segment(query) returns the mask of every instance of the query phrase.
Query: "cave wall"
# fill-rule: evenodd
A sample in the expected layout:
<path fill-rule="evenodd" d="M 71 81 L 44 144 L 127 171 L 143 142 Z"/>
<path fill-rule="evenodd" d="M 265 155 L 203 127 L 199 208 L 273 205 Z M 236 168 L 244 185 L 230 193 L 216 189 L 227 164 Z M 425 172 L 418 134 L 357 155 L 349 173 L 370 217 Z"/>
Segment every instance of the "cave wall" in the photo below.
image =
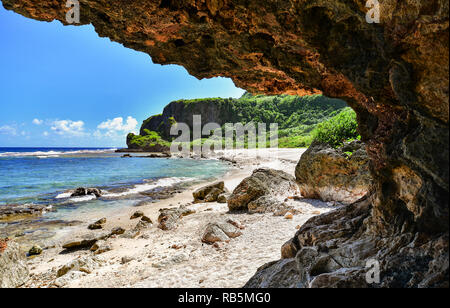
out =
<path fill-rule="evenodd" d="M 120 43 L 127 47 L 149 54 L 155 63 L 183 65 L 194 77 L 203 78 L 222 76 L 232 78 L 236 85 L 254 93 L 299 95 L 317 93 L 346 100 L 357 112 L 361 133 L 371 159 L 371 169 L 377 188 L 371 198 L 371 212 L 367 218 L 367 232 L 379 234 L 423 233 L 432 236 L 448 232 L 449 152 L 449 71 L 449 0 L 381 0 L 380 24 L 368 24 L 365 18 L 367 10 L 364 0 L 151 0 L 144 1 L 132 0 L 81 0 L 81 24 L 92 24 L 99 35 Z M 59 20 L 65 24 L 65 1 L 51 0 L 2 0 L 4 7 L 30 18 L 45 21 Z"/>

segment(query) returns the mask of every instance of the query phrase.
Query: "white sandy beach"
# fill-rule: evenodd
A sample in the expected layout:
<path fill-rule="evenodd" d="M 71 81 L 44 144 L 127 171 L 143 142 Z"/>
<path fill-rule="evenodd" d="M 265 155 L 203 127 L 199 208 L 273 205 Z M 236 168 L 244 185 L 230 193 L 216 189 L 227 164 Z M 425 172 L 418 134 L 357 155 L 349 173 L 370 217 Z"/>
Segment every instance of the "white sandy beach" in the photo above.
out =
<path fill-rule="evenodd" d="M 227 204 L 209 203 L 189 205 L 196 213 L 183 218 L 175 230 L 164 231 L 156 227 L 160 208 L 175 207 L 193 202 L 192 192 L 205 184 L 195 186 L 172 198 L 148 206 L 118 209 L 105 213 L 99 213 L 83 218 L 84 224 L 69 228 L 58 239 L 53 248 L 46 249 L 41 255 L 29 260 L 31 279 L 24 287 L 206 287 L 211 288 L 230 287 L 242 287 L 255 273 L 258 268 L 266 263 L 280 258 L 280 248 L 288 240 L 293 237 L 297 229 L 311 217 L 332 210 L 335 206 L 316 200 L 287 201 L 301 213 L 294 216 L 292 220 L 270 214 L 229 214 Z M 130 220 L 130 216 L 137 210 L 143 211 L 154 222 L 153 226 L 145 230 L 135 239 L 119 238 L 110 238 L 106 241 L 113 249 L 97 256 L 98 264 L 90 273 L 67 274 L 56 281 L 56 272 L 62 266 L 79 257 L 92 256 L 92 252 L 85 250 L 62 254 L 61 244 L 81 235 L 96 232 L 87 230 L 87 225 L 105 216 L 108 220 L 103 229 L 108 231 L 115 227 L 131 229 L 136 225 L 137 220 Z M 262 153 L 258 159 L 244 157 L 240 154 L 225 153 L 225 155 L 238 160 L 238 165 L 223 178 L 226 187 L 231 191 L 256 168 L 268 167 L 294 174 L 296 164 L 305 149 L 279 149 L 277 160 L 263 158 L 268 153 Z M 207 223 L 224 217 L 233 219 L 243 225 L 242 236 L 232 239 L 229 243 L 223 242 L 216 247 L 202 243 L 201 237 Z"/>

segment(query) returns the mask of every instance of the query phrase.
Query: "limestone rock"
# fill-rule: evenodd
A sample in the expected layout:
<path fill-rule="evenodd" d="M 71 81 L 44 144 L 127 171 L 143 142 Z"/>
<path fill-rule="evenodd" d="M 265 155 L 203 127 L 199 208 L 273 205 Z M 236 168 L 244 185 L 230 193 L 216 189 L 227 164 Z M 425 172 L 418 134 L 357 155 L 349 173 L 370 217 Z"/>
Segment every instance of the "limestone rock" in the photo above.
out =
<path fill-rule="evenodd" d="M 152 267 L 157 268 L 164 268 L 168 266 L 182 263 L 189 260 L 189 256 L 187 254 L 183 253 L 179 253 L 161 260 L 153 263 L 152 266 Z"/>
<path fill-rule="evenodd" d="M 55 280 L 53 283 L 53 285 L 59 288 L 61 288 L 67 285 L 71 282 L 77 279 L 79 279 L 87 275 L 85 272 L 77 271 L 78 270 L 74 270 L 67 273 L 67 274 L 56 279 Z"/>
<path fill-rule="evenodd" d="M 194 201 L 195 203 L 208 202 L 216 202 L 221 194 L 225 192 L 225 188 L 224 183 L 222 180 L 221 182 L 217 182 L 198 189 L 193 193 Z"/>
<path fill-rule="evenodd" d="M 98 230 L 103 228 L 103 226 L 106 222 L 106 218 L 103 218 L 97 221 L 92 224 L 91 223 L 88 227 L 89 230 Z"/>
<path fill-rule="evenodd" d="M 224 242 L 228 240 L 229 240 L 229 238 L 222 229 L 218 226 L 214 224 L 209 224 L 206 228 L 206 229 L 202 237 L 202 242 L 210 244 L 217 242 Z"/>
<path fill-rule="evenodd" d="M 84 249 L 87 248 L 91 248 L 97 241 L 107 239 L 111 234 L 106 232 L 101 232 L 103 233 L 88 234 L 84 235 L 79 238 L 72 241 L 66 243 L 61 246 L 65 249 L 70 250 Z"/>
<path fill-rule="evenodd" d="M 144 215 L 144 216 L 141 217 L 141 221 L 142 221 L 149 224 L 153 224 L 152 220 L 148 217 Z"/>
<path fill-rule="evenodd" d="M 244 288 L 296 288 L 300 287 L 299 280 L 300 282 L 299 275 L 297 268 L 297 264 L 294 259 L 285 259 L 278 261 L 269 263 L 263 266 L 258 269 L 256 274 L 247 282 Z"/>
<path fill-rule="evenodd" d="M 110 235 L 120 235 L 124 233 L 125 233 L 126 230 L 121 227 L 116 227 L 112 229 Z"/>
<path fill-rule="evenodd" d="M 71 197 L 77 197 L 89 195 L 93 195 L 98 198 L 101 197 L 102 193 L 100 189 L 96 188 L 88 188 L 80 187 L 74 190 L 74 191 L 71 195 Z"/>
<path fill-rule="evenodd" d="M 29 272 L 25 253 L 21 252 L 18 244 L 12 241 L 7 241 L 0 239 L 0 288 L 14 288 L 18 287 L 22 285 L 28 280 L 29 276 Z"/>
<path fill-rule="evenodd" d="M 361 288 L 369 286 L 365 280 L 366 269 L 362 268 L 343 268 L 330 273 L 326 273 L 318 275 L 312 280 L 310 284 L 310 288 Z"/>
<path fill-rule="evenodd" d="M 145 215 L 144 214 L 142 211 L 137 211 L 129 218 L 132 219 L 136 219 L 141 217 Z"/>
<path fill-rule="evenodd" d="M 98 259 L 95 257 L 80 257 L 80 258 L 72 260 L 72 261 L 65 265 L 60 268 L 57 272 L 57 277 L 61 277 L 65 275 L 71 271 L 77 271 L 82 272 L 87 274 L 91 274 L 93 271 L 101 266 L 103 262 Z"/>
<path fill-rule="evenodd" d="M 373 180 L 369 170 L 369 158 L 366 152 L 364 144 L 358 141 L 355 141 L 339 149 L 335 149 L 325 144 L 314 142 L 302 156 L 296 168 L 296 178 L 300 188 L 303 198 L 320 199 L 324 201 L 337 201 L 346 204 L 352 203 L 369 193 L 373 184 Z"/>
<path fill-rule="evenodd" d="M 30 256 L 34 256 L 39 255 L 43 252 L 43 250 L 40 246 L 36 245 L 34 245 L 29 251 L 28 253 Z"/>
<path fill-rule="evenodd" d="M 94 255 L 98 255 L 112 250 L 112 248 L 110 244 L 109 243 L 105 241 L 101 241 L 94 244 L 90 249 L 93 253 L 94 251 Z"/>
<path fill-rule="evenodd" d="M 2 205 L 0 208 L 0 220 L 6 220 L 11 221 L 23 219 L 24 216 L 37 216 L 47 212 L 55 211 L 55 210 L 45 205 L 27 204 L 12 204 L 8 205 Z"/>
<path fill-rule="evenodd" d="M 291 239 L 282 246 L 281 251 L 281 258 L 284 259 L 288 259 L 293 258 L 295 257 L 297 253 L 297 249 L 298 249 Z"/>
<path fill-rule="evenodd" d="M 243 210 L 247 210 L 252 213 L 261 213 L 269 211 L 274 211 L 280 207 L 283 207 L 283 200 L 290 196 L 298 194 L 299 190 L 294 178 L 288 174 L 282 171 L 265 168 L 261 168 L 254 171 L 252 175 L 241 182 L 235 189 L 228 199 L 228 206 L 230 211 Z"/>
<path fill-rule="evenodd" d="M 158 228 L 162 229 L 163 230 L 170 230 L 175 229 L 177 225 L 179 220 L 183 217 L 195 213 L 195 211 L 190 209 L 188 209 L 184 206 L 183 205 L 178 208 L 162 209 L 160 210 L 160 214 L 158 218 L 158 224 L 159 222 Z"/>
<path fill-rule="evenodd" d="M 202 237 L 202 242 L 209 244 L 212 244 L 218 242 L 225 242 L 233 238 L 239 237 L 242 233 L 238 227 L 235 226 L 240 225 L 233 221 L 229 220 L 227 221 L 223 221 L 210 223 L 207 225 Z"/>

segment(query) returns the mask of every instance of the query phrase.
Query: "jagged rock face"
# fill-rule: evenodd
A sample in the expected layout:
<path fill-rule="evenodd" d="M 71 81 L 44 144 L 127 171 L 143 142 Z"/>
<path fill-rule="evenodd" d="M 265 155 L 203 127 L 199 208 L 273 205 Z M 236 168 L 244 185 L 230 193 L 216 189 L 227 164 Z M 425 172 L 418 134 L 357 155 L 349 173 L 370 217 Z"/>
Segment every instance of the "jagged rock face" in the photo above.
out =
<path fill-rule="evenodd" d="M 282 260 L 264 265 L 245 286 L 251 288 L 278 285 L 286 285 L 290 287 L 308 287 L 312 288 L 331 287 L 395 287 L 448 287 L 449 267 L 448 233 L 440 236 L 432 236 L 422 233 L 405 232 L 400 235 L 380 234 L 375 235 L 369 231 L 372 227 L 371 222 L 372 199 L 366 198 L 356 203 L 322 215 L 314 217 L 304 224 L 292 240 L 288 243 L 291 247 L 289 253 L 285 253 Z M 380 278 L 378 284 L 366 279 L 373 261 L 378 262 Z"/>
<path fill-rule="evenodd" d="M 193 103 L 188 103 L 183 100 L 172 102 L 164 108 L 163 114 L 159 115 L 153 116 L 144 122 L 141 128 L 140 134 L 145 135 L 145 129 L 158 132 L 169 141 L 173 136 L 169 133 L 173 124 L 178 122 L 187 124 L 192 132 L 194 125 L 194 115 L 201 115 L 201 123 L 216 123 L 221 126 L 227 123 L 232 123 L 236 122 L 238 118 L 236 114 L 234 114 L 232 107 L 232 100 L 226 103 L 211 102 L 210 100 L 206 99 Z"/>
<path fill-rule="evenodd" d="M 25 253 L 21 252 L 18 244 L 11 241 L 5 241 L 0 238 L 0 288 L 14 288 L 18 287 L 22 285 L 28 280 L 29 276 L 29 272 L 26 259 Z"/>
<path fill-rule="evenodd" d="M 371 199 L 373 206 L 368 214 L 366 227 L 353 230 L 360 238 L 373 238 L 379 235 L 425 234 L 431 244 L 434 238 L 448 233 L 449 223 L 448 209 L 449 175 L 449 81 L 448 77 L 449 65 L 449 2 L 445 0 L 416 1 L 418 0 L 381 0 L 380 24 L 367 24 L 365 0 L 285 0 L 164 0 L 130 1 L 81 0 L 81 24 L 92 23 L 98 33 L 131 48 L 148 53 L 156 63 L 182 65 L 193 75 L 200 78 L 219 76 L 232 77 L 236 85 L 254 93 L 277 94 L 308 94 L 322 91 L 325 95 L 346 100 L 357 112 L 360 131 L 371 159 L 371 168 L 375 183 L 375 193 Z M 23 0 L 2 0 L 4 6 L 27 17 L 47 21 L 56 19 L 65 23 L 65 1 Z M 432 255 L 423 247 L 421 264 L 426 264 L 416 272 L 430 276 L 431 264 L 425 261 Z M 412 239 L 401 242 L 392 252 L 404 248 L 413 243 Z M 420 285 L 418 275 L 415 282 L 403 280 L 399 285 Z M 419 249 L 408 259 L 418 261 Z M 383 279 L 387 280 L 393 277 L 392 272 Z"/>
<path fill-rule="evenodd" d="M 365 150 L 365 145 L 358 141 L 354 141 L 340 148 L 335 149 L 326 144 L 314 142 L 302 156 L 296 168 L 296 179 L 303 197 L 314 199 L 320 199 L 324 201 L 338 201 L 344 204 L 350 204 L 360 199 L 366 195 L 371 191 L 372 183 L 372 178 L 369 171 L 369 159 Z"/>

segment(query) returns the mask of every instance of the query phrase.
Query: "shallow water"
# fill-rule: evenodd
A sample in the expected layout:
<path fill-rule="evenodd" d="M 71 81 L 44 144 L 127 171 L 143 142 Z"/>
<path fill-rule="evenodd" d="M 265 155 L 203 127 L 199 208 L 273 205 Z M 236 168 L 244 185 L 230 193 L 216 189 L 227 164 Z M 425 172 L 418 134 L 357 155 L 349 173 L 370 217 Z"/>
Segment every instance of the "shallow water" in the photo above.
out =
<path fill-rule="evenodd" d="M 170 159 L 138 158 L 121 158 L 122 154 L 114 153 L 114 149 L 84 149 L 36 148 L 32 149 L 10 148 L 0 148 L 0 207 L 10 204 L 41 204 L 50 206 L 58 211 L 44 215 L 44 219 L 71 219 L 87 211 L 114 207 L 129 206 L 146 197 L 141 193 L 177 185 L 187 185 L 199 181 L 218 178 L 227 172 L 229 166 L 219 161 L 213 160 Z M 91 196 L 72 198 L 67 191 L 79 187 L 96 187 L 102 189 L 104 195 L 99 200 Z"/>

